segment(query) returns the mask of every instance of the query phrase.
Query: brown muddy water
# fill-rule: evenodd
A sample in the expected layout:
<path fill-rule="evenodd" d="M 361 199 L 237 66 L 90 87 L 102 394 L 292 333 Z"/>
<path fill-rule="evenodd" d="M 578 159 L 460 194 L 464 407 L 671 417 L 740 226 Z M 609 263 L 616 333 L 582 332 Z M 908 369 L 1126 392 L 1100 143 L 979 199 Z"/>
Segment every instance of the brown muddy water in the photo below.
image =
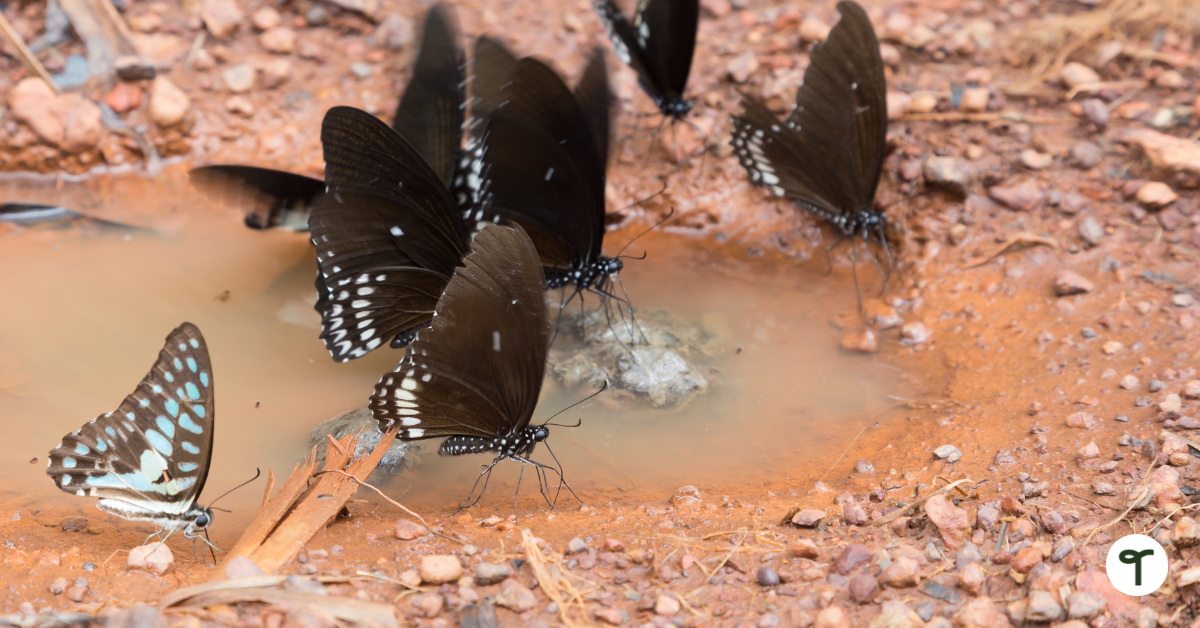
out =
<path fill-rule="evenodd" d="M 0 227 L 0 289 L 6 303 L 0 322 L 0 408 L 7 448 L 0 462 L 0 504 L 25 495 L 29 508 L 64 509 L 99 518 L 89 501 L 60 493 L 44 473 L 46 454 L 63 436 L 119 404 L 153 362 L 165 335 L 183 320 L 197 324 L 206 336 L 213 362 L 216 397 L 215 451 L 202 503 L 253 476 L 257 467 L 284 475 L 306 452 L 310 430 L 318 423 L 366 403 L 376 381 L 400 360 L 401 351 L 381 350 L 348 364 L 334 364 L 318 339 L 319 316 L 313 311 L 315 260 L 307 234 L 276 230 L 261 233 L 243 227 L 240 209 L 215 205 L 190 189 L 182 170 L 171 169 L 155 183 L 133 175 L 83 180 L 0 180 L 0 196 L 13 200 L 62 203 L 101 218 L 138 225 L 145 229 Z M 855 435 L 899 399 L 919 396 L 922 390 L 906 373 L 870 357 L 838 351 L 839 330 L 828 323 L 831 313 L 856 307 L 849 274 L 825 277 L 824 259 L 802 265 L 786 259 L 732 257 L 712 241 L 662 229 L 640 239 L 629 251 L 648 259 L 628 262 L 621 277 L 639 312 L 661 311 L 712 336 L 698 362 L 709 390 L 680 406 L 658 410 L 641 398 L 605 393 L 562 414 L 559 423 L 583 422 L 579 428 L 554 428 L 549 442 L 577 493 L 586 501 L 657 498 L 687 483 L 711 490 L 814 475 L 814 467 L 827 468 Z M 389 494 L 427 512 L 450 512 L 466 494 L 486 456 L 438 457 L 435 441 L 425 441 L 419 464 L 384 487 Z M 221 501 L 234 515 L 218 513 L 214 541 L 232 543 L 261 500 L 262 481 Z M 548 376 L 535 420 L 542 420 L 593 393 L 592 388 L 565 388 Z M 504 464 L 495 475 L 481 505 L 486 510 L 511 505 L 518 464 Z M 520 489 L 525 513 L 542 512 L 532 473 Z M 645 227 L 637 224 L 608 235 L 609 249 L 623 244 Z M 535 457 L 552 462 L 541 447 Z"/>

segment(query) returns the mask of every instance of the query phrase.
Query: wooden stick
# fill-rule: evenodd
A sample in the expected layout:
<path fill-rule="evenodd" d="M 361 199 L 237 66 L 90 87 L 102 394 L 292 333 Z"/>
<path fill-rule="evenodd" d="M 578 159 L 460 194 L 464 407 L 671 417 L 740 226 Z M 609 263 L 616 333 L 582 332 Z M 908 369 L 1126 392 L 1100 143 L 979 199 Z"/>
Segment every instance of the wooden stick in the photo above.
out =
<path fill-rule="evenodd" d="M 346 472 L 355 478 L 347 478 L 339 474 L 328 473 L 321 476 L 305 495 L 301 497 L 292 512 L 250 556 L 251 560 L 266 573 L 272 573 L 293 558 L 314 535 L 336 517 L 347 501 L 359 489 L 359 481 L 365 481 L 374 470 L 395 438 L 397 432 L 393 429 L 386 433 L 371 453 L 351 463 Z M 328 451 L 326 470 L 341 469 L 348 461 L 344 456 Z M 357 439 L 347 439 L 343 444 L 348 452 L 354 452 Z"/>
<path fill-rule="evenodd" d="M 7 19 L 0 11 L 0 31 L 16 50 L 17 55 L 28 70 L 42 79 L 52 90 L 56 94 L 61 94 L 62 92 L 49 73 L 27 46 L 19 34 Z"/>
<path fill-rule="evenodd" d="M 284 485 L 272 498 L 269 491 L 274 483 L 273 471 L 269 473 L 268 482 L 268 495 L 265 496 L 263 506 L 232 549 L 224 556 L 214 571 L 210 580 L 219 580 L 225 578 L 225 568 L 230 560 L 239 556 L 249 556 L 263 542 L 284 516 L 301 493 L 306 488 L 315 468 L 315 447 L 309 457 L 302 463 L 298 463 Z"/>
<path fill-rule="evenodd" d="M 276 484 L 276 479 L 272 469 L 269 468 L 263 500 L 264 508 L 269 501 Z"/>

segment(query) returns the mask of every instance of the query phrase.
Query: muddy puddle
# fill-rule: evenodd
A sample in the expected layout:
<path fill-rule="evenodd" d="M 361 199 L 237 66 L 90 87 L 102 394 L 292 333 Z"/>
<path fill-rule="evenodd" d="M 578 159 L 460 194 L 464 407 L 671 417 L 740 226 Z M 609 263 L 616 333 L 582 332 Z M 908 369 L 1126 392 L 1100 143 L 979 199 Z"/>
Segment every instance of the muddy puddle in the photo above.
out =
<path fill-rule="evenodd" d="M 202 503 L 254 475 L 256 468 L 284 473 L 306 452 L 310 429 L 329 418 L 365 404 L 377 379 L 399 360 L 401 352 L 384 350 L 347 364 L 332 363 L 318 338 L 319 316 L 312 310 L 315 261 L 307 234 L 278 230 L 262 232 L 244 228 L 239 208 L 215 205 L 191 190 L 180 170 L 172 169 L 155 184 L 133 176 L 104 181 L 4 181 L 6 198 L 79 207 L 87 214 L 142 227 L 131 229 L 92 225 L 71 228 L 7 227 L 0 234 L 0 268 L 37 270 L 0 276 L 0 291 L 14 297 L 0 322 L 0 416 L 6 417 L 8 454 L 0 463 L 0 502 L 28 494 L 32 507 L 91 511 L 89 503 L 57 492 L 44 473 L 46 453 L 66 433 L 118 405 L 151 365 L 166 333 L 185 319 L 198 325 L 206 336 L 214 365 L 217 421 L 214 458 Z M 824 259 L 804 265 L 785 259 L 730 257 L 709 239 L 658 230 L 638 240 L 628 252 L 648 258 L 629 261 L 621 277 L 634 304 L 649 325 L 667 322 L 698 340 L 680 350 L 707 386 L 692 398 L 658 409 L 643 396 L 609 391 L 564 412 L 555 422 L 581 426 L 554 429 L 549 441 L 570 482 L 583 500 L 656 499 L 687 483 L 713 493 L 826 468 L 851 439 L 899 399 L 922 394 L 903 371 L 871 357 L 841 353 L 829 313 L 856 307 L 850 277 L 825 278 Z M 430 513 L 448 512 L 467 494 L 485 457 L 439 458 L 435 441 L 425 441 L 416 466 L 387 483 L 388 493 Z M 261 483 L 225 498 L 216 539 L 232 540 L 261 500 Z M 548 374 L 535 420 L 543 420 L 594 393 L 590 385 L 566 386 Z M 512 503 L 519 465 L 505 463 L 493 477 L 482 508 Z M 521 492 L 526 509 L 539 510 L 534 476 L 527 474 Z M 609 235 L 608 242 L 622 245 L 645 228 L 636 224 Z M 551 356 L 571 356 L 569 334 L 564 333 Z M 546 450 L 536 458 L 553 463 Z"/>

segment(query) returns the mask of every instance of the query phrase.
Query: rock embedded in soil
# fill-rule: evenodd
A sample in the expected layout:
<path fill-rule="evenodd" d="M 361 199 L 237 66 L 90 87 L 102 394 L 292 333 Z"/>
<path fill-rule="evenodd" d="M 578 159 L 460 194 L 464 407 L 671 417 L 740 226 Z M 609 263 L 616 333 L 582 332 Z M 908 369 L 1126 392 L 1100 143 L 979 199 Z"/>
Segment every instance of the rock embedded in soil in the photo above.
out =
<path fill-rule="evenodd" d="M 702 497 L 700 491 L 694 486 L 688 485 L 679 488 L 671 498 L 670 502 L 677 507 L 696 506 L 702 503 Z"/>
<path fill-rule="evenodd" d="M 158 575 L 163 575 L 173 570 L 174 566 L 174 558 L 168 546 L 161 542 L 156 542 L 130 549 L 127 561 L 127 567 L 149 572 Z"/>
<path fill-rule="evenodd" d="M 530 589 L 519 582 L 514 577 L 504 580 L 495 596 L 495 604 L 507 608 L 515 612 L 520 613 L 533 609 L 537 603 L 536 597 Z"/>
<path fill-rule="evenodd" d="M 1194 519 L 1190 517 L 1182 517 L 1171 531 L 1171 538 L 1172 544 L 1179 548 L 1187 548 L 1195 546 L 1200 543 L 1200 527 Z"/>
<path fill-rule="evenodd" d="M 191 107 L 190 97 L 164 76 L 158 76 L 152 81 L 150 93 L 149 116 L 154 123 L 160 127 L 166 128 L 178 125 L 184 120 Z"/>
<path fill-rule="evenodd" d="M 873 474 L 875 470 L 874 466 L 866 459 L 855 461 L 854 468 L 855 472 L 861 474 Z M 1200 384 L 1200 382 L 1196 383 Z"/>
<path fill-rule="evenodd" d="M 970 533 L 970 527 L 967 512 L 956 506 L 943 495 L 935 495 L 926 502 L 925 507 L 930 520 L 938 529 L 947 548 L 951 550 L 958 550 Z"/>
<path fill-rule="evenodd" d="M 902 588 L 911 587 L 916 585 L 920 565 L 914 558 L 902 557 L 891 562 L 879 575 L 879 582 L 893 588 Z"/>
<path fill-rule="evenodd" d="M 819 552 L 814 542 L 809 539 L 802 538 L 790 544 L 789 549 L 794 557 L 815 560 L 819 557 Z"/>
<path fill-rule="evenodd" d="M 851 544 L 846 546 L 830 566 L 831 573 L 835 573 L 842 576 L 846 576 L 859 567 L 871 561 L 873 554 L 865 545 L 859 544 Z"/>
<path fill-rule="evenodd" d="M 394 529 L 394 537 L 399 540 L 410 541 L 425 535 L 428 531 L 422 526 L 409 520 L 401 519 L 396 522 Z"/>
<path fill-rule="evenodd" d="M 1084 591 L 1076 591 L 1068 595 L 1065 601 L 1068 611 L 1068 619 L 1085 620 L 1090 620 L 1098 616 L 1104 611 L 1107 601 Z"/>
<path fill-rule="evenodd" d="M 756 574 L 756 579 L 759 585 L 765 587 L 775 586 L 781 583 L 780 577 L 776 571 L 770 567 L 766 566 L 759 568 Z"/>
<path fill-rule="evenodd" d="M 1105 232 L 1103 227 L 1095 218 L 1088 216 L 1082 220 L 1079 226 L 1079 232 L 1080 236 L 1091 248 L 1099 245 L 1105 236 Z"/>
<path fill-rule="evenodd" d="M 217 39 L 226 39 L 235 31 L 244 17 L 244 13 L 236 0 L 204 0 L 201 9 L 200 15 L 208 31 Z"/>
<path fill-rule="evenodd" d="M 1150 209 L 1157 209 L 1165 207 L 1177 200 L 1178 196 L 1169 186 L 1164 183 L 1155 181 L 1151 181 L 1144 184 L 1138 191 L 1136 195 L 1137 200 L 1143 205 Z"/>
<path fill-rule="evenodd" d="M 70 585 L 65 577 L 59 577 L 50 584 L 48 589 L 51 594 L 57 596 L 62 595 Z"/>
<path fill-rule="evenodd" d="M 593 613 L 593 617 L 610 625 L 617 626 L 622 625 L 628 618 L 627 613 L 621 609 L 598 607 Z"/>
<path fill-rule="evenodd" d="M 850 628 L 851 624 L 845 612 L 840 606 L 834 605 L 830 605 L 818 613 L 816 620 L 814 624 L 814 628 Z"/>
<path fill-rule="evenodd" d="M 254 87 L 255 69 L 247 63 L 242 63 L 233 66 L 225 70 L 221 75 L 227 89 L 231 92 L 237 94 L 249 92 Z"/>
<path fill-rule="evenodd" d="M 681 604 L 674 596 L 667 594 L 660 594 L 655 601 L 654 606 L 654 611 L 658 616 L 669 617 L 675 615 L 681 610 Z"/>
<path fill-rule="evenodd" d="M 580 537 L 574 537 L 568 542 L 566 552 L 568 555 L 586 552 L 588 549 L 587 543 Z"/>
<path fill-rule="evenodd" d="M 875 333 L 871 329 L 865 328 L 859 331 L 850 333 L 843 337 L 841 341 L 841 347 L 848 351 L 853 351 L 865 353 L 875 353 L 878 349 L 878 344 Z"/>
<path fill-rule="evenodd" d="M 926 184 L 930 186 L 944 188 L 961 197 L 965 198 L 969 190 L 972 178 L 972 171 L 970 166 L 958 158 L 933 156 L 925 160 L 922 169 L 922 173 Z"/>
<path fill-rule="evenodd" d="M 950 463 L 957 462 L 962 456 L 961 451 L 955 447 L 947 444 L 939 447 L 932 452 L 934 458 L 945 460 Z"/>
<path fill-rule="evenodd" d="M 423 557 L 418 565 L 418 572 L 423 583 L 439 584 L 457 581 L 463 574 L 463 568 L 458 558 L 451 555 L 432 555 Z"/>
<path fill-rule="evenodd" d="M 482 586 L 486 586 L 496 584 L 502 582 L 507 578 L 513 575 L 514 571 L 508 564 L 494 564 L 485 562 L 481 562 L 476 567 L 475 584 Z"/>
<path fill-rule="evenodd" d="M 799 511 L 793 516 L 791 520 L 794 525 L 805 528 L 815 528 L 825 516 L 825 512 L 821 510 L 808 509 Z"/>
<path fill-rule="evenodd" d="M 1080 102 L 1082 113 L 1086 119 L 1100 129 L 1107 127 L 1110 116 L 1108 108 L 1104 102 L 1095 98 L 1090 98 Z M 1095 165 L 1089 166 L 1079 166 L 1088 168 L 1093 167 L 1099 162 L 1098 157 Z"/>
<path fill-rule="evenodd" d="M 1010 567 L 1018 573 L 1027 573 L 1036 565 L 1042 563 L 1043 558 L 1041 549 L 1033 546 L 1020 549 L 1013 557 L 1010 563 Z"/>
<path fill-rule="evenodd" d="M 928 328 L 919 320 L 903 325 L 901 329 L 900 340 L 901 344 L 908 346 L 928 343 L 931 338 L 932 334 Z"/>
<path fill-rule="evenodd" d="M 285 55 L 290 54 L 295 50 L 296 42 L 296 32 L 290 28 L 284 27 L 276 27 L 265 32 L 260 36 L 259 41 L 260 45 L 266 50 L 272 53 Z"/>
<path fill-rule="evenodd" d="M 1034 149 L 1025 149 L 1020 153 L 1019 158 L 1021 164 L 1025 167 L 1032 170 L 1042 170 L 1050 167 L 1053 163 L 1053 155 L 1042 153 Z"/>
<path fill-rule="evenodd" d="M 1064 65 L 1060 73 L 1060 79 L 1065 87 L 1072 89 L 1086 84 L 1097 83 L 1101 81 L 1100 75 L 1093 69 L 1081 63 L 1075 62 L 1071 62 Z"/>
<path fill-rule="evenodd" d="M 278 11 L 270 6 L 257 9 L 251 14 L 251 22 L 255 29 L 259 31 L 265 31 L 275 27 L 281 23 L 282 17 Z"/>
<path fill-rule="evenodd" d="M 1061 297 L 1092 292 L 1095 288 L 1094 284 L 1074 271 L 1068 270 L 1062 270 L 1056 276 L 1054 280 L 1054 291 L 1057 296 Z"/>
<path fill-rule="evenodd" d="M 1050 593 L 1043 591 L 1032 591 L 1029 596 L 1026 616 L 1026 620 L 1034 622 L 1050 622 L 1060 620 L 1064 614 L 1063 608 L 1058 603 Z"/>
<path fill-rule="evenodd" d="M 880 590 L 878 582 L 873 576 L 866 574 L 852 576 L 848 582 L 848 588 L 852 598 L 857 602 L 861 604 L 866 604 L 872 601 Z"/>
<path fill-rule="evenodd" d="M 1004 186 L 1000 185 L 993 186 L 988 189 L 989 197 L 1007 207 L 1016 211 L 1032 212 L 1041 208 L 1045 201 L 1045 195 L 1035 181 L 1025 181 L 1016 184 Z"/>
<path fill-rule="evenodd" d="M 960 110 L 966 113 L 981 113 L 986 111 L 990 97 L 990 89 L 985 87 L 968 87 L 963 90 L 962 96 L 960 102 Z"/>

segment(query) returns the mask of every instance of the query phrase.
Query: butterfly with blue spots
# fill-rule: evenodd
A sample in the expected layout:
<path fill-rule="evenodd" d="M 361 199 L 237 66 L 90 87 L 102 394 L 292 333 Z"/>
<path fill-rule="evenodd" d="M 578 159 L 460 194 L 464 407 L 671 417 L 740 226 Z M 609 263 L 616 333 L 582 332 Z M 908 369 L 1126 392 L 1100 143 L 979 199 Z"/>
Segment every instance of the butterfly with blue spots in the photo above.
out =
<path fill-rule="evenodd" d="M 84 497 L 99 497 L 97 508 L 132 521 L 144 521 L 157 525 L 161 532 L 181 531 L 191 539 L 213 521 L 212 511 L 195 504 L 207 477 L 213 442 L 213 391 L 212 370 L 207 347 L 198 327 L 185 322 L 168 336 L 155 365 L 117 410 L 101 415 L 65 437 L 57 448 L 50 451 L 47 472 L 62 491 Z"/>

